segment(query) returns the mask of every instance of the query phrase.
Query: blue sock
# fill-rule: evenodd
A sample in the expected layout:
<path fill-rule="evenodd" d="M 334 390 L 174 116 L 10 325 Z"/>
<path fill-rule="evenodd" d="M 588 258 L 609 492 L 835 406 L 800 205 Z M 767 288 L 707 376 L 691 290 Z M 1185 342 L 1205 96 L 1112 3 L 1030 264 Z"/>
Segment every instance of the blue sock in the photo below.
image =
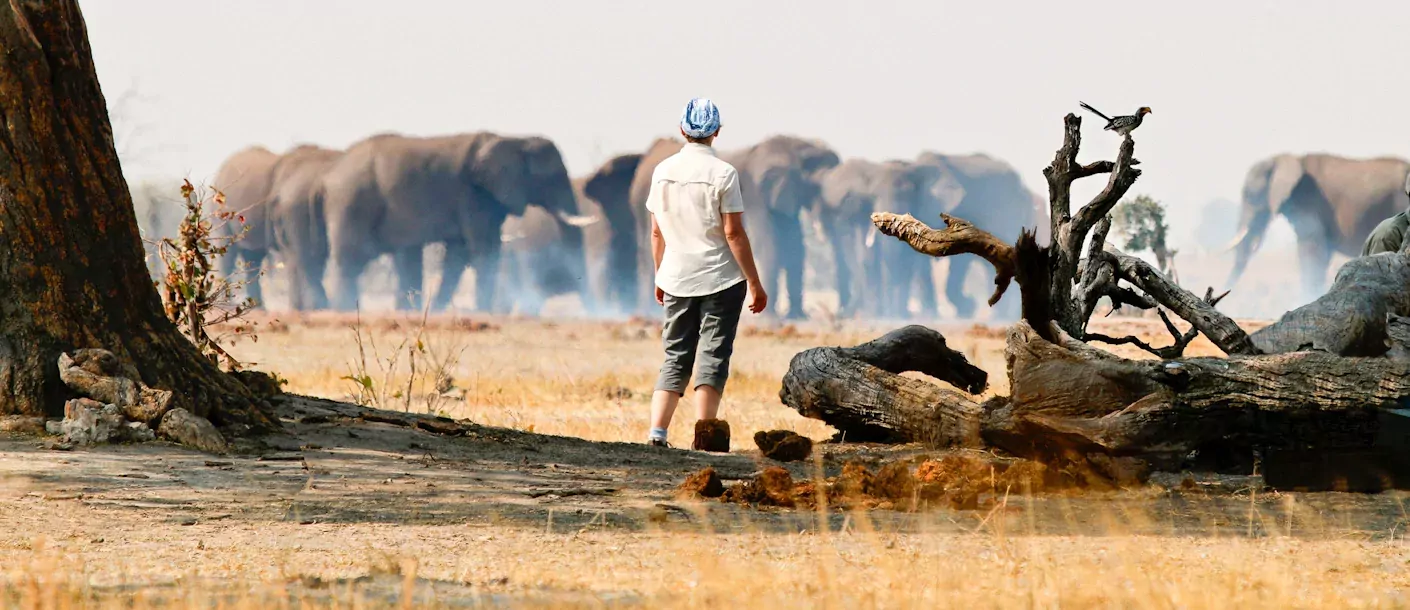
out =
<path fill-rule="evenodd" d="M 652 427 L 650 433 L 649 440 L 658 440 L 665 441 L 667 438 L 667 428 L 658 428 Z"/>

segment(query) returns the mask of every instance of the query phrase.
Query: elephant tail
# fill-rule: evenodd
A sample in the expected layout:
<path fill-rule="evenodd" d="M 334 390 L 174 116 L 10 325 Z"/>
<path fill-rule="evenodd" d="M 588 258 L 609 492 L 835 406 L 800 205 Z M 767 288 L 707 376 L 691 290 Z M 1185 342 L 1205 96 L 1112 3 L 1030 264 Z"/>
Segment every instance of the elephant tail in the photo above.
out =
<path fill-rule="evenodd" d="M 1084 102 L 1079 102 L 1079 105 L 1083 108 L 1095 114 L 1110 123 L 1113 119 L 1096 109 L 1090 105 Z"/>

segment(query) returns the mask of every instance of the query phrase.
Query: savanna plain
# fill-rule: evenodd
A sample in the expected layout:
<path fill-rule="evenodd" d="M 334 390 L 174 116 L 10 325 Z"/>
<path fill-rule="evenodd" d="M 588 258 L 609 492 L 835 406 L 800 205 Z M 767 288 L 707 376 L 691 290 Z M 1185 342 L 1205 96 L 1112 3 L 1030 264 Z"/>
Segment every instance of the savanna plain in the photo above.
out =
<path fill-rule="evenodd" d="M 834 430 L 779 403 L 779 381 L 794 353 L 821 345 L 855 345 L 898 325 L 816 320 L 797 325 L 751 321 L 742 331 L 723 415 L 733 427 L 734 451 L 724 456 L 641 444 L 660 348 L 654 320 L 537 319 L 384 312 L 261 315 L 258 342 L 237 342 L 234 353 L 257 369 L 279 373 L 287 392 L 472 422 L 468 432 L 452 436 L 374 421 L 315 417 L 329 402 L 299 398 L 277 404 L 287 430 L 219 457 L 160 443 L 66 450 L 30 436 L 0 435 L 0 604 L 18 608 L 374 608 L 378 607 L 1015 608 L 1410 607 L 1407 494 L 1282 493 L 1264 489 L 1258 478 L 1161 474 L 1134 490 L 1031 493 L 995 489 L 975 508 L 904 506 L 758 508 L 678 496 L 676 488 L 688 475 L 710 465 L 729 484 L 775 464 L 761 457 L 751 441 L 756 430 L 791 429 L 817 441 L 812 460 L 786 465 L 796 481 L 833 474 L 846 461 L 874 464 L 942 455 L 924 448 L 827 443 Z M 989 392 L 1005 394 L 1003 326 L 966 323 L 932 324 L 991 375 Z M 1100 322 L 1112 332 L 1166 340 L 1157 320 L 1110 317 Z M 685 402 L 670 433 L 672 445 L 689 447 L 693 408 Z M 1201 337 L 1191 354 L 1215 352 Z"/>

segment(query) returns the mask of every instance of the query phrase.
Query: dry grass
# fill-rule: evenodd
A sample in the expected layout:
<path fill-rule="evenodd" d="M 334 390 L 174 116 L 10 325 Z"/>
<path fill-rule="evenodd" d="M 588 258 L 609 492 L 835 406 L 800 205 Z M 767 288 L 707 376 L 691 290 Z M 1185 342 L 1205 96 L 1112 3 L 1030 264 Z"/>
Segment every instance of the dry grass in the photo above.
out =
<path fill-rule="evenodd" d="M 821 515 L 795 534 L 710 521 L 703 511 L 688 528 L 651 524 L 640 530 L 590 526 L 566 531 L 553 526 L 380 523 L 301 524 L 236 518 L 182 527 L 145 522 L 107 523 L 84 520 L 85 513 L 55 514 L 53 529 L 20 531 L 13 516 L 0 519 L 11 531 L 0 536 L 0 606 L 8 608 L 341 608 L 470 606 L 749 608 L 1179 608 L 1410 607 L 1410 548 L 1404 536 L 1405 513 L 1392 531 L 1347 534 L 1338 512 L 1288 498 L 1286 524 L 1248 504 L 1248 530 L 1262 535 L 1230 537 L 1225 516 L 1212 516 L 1207 535 L 1148 535 L 1175 517 L 1152 510 L 1146 500 L 1159 490 L 1115 497 L 1105 515 L 1091 515 L 1088 503 L 1065 511 L 1069 519 L 1103 523 L 1094 533 L 1060 534 L 1062 523 L 995 519 L 994 514 L 1035 515 L 1007 502 L 983 511 L 940 511 L 917 517 L 912 527 L 896 528 L 869 512 Z M 416 334 L 439 350 L 464 349 L 449 371 L 454 385 L 438 409 L 485 424 L 607 441 L 641 441 L 660 347 L 652 322 L 561 322 L 432 316 L 421 329 L 415 315 L 386 314 L 362 319 L 362 333 L 387 346 Z M 842 330 L 816 325 L 784 329 L 757 328 L 741 336 L 724 409 L 739 445 L 759 430 L 788 427 L 819 441 L 832 431 L 778 404 L 778 381 L 793 353 L 816 345 L 853 344 L 879 335 L 886 327 L 859 324 Z M 355 347 L 351 315 L 316 314 L 264 324 L 260 342 L 235 345 L 235 356 L 288 379 L 291 391 L 344 399 L 355 392 L 346 378 Z M 1005 393 L 1001 331 L 961 325 L 941 327 L 953 345 L 992 373 L 990 392 Z M 1106 323 L 1109 334 L 1137 331 L 1163 345 L 1156 322 L 1120 320 Z M 672 431 L 672 443 L 687 444 L 691 410 L 684 406 Z M 404 372 L 386 382 L 401 387 L 409 382 Z M 1214 351 L 1201 340 L 1192 353 Z"/>
<path fill-rule="evenodd" d="M 401 591 L 422 590 L 421 608 L 436 606 L 424 592 L 436 583 L 459 583 L 461 595 L 488 602 L 498 598 L 516 607 L 601 607 L 614 600 L 624 606 L 699 608 L 932 608 L 1223 608 L 1404 607 L 1410 604 L 1410 556 L 1402 539 L 1377 542 L 1277 537 L 1259 540 L 1147 536 L 1053 537 L 986 531 L 970 534 L 895 534 L 870 530 L 861 514 L 844 529 L 793 534 L 622 533 L 610 531 L 556 534 L 522 530 L 403 526 L 392 531 L 368 526 L 331 527 L 321 533 L 322 544 L 279 549 L 271 556 L 268 541 L 248 538 L 280 536 L 280 528 L 246 534 L 245 539 L 199 548 L 162 548 L 154 551 L 170 564 L 155 567 L 168 576 L 152 578 L 154 558 L 134 562 L 126 575 L 109 566 L 87 566 L 59 546 L 8 554 L 9 588 L 0 591 L 5 607 L 29 608 L 284 607 L 397 607 Z M 130 595 L 114 589 L 110 583 L 170 583 Z M 261 586 L 229 586 L 229 580 L 262 582 Z"/>

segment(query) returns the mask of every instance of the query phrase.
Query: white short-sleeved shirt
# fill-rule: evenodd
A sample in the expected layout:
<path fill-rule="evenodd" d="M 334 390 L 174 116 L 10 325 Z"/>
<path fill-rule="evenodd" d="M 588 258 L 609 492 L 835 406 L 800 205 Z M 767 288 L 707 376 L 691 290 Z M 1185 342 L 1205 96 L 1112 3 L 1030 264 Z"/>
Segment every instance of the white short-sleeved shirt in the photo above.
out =
<path fill-rule="evenodd" d="M 654 170 L 650 192 L 646 205 L 655 218 L 666 244 L 662 262 L 656 273 L 656 286 L 672 296 L 683 297 L 705 296 L 731 287 L 745 279 L 725 239 L 723 227 L 723 214 L 744 212 L 738 173 L 730 164 L 717 158 L 712 147 L 688 142 L 680 152 L 661 162 Z"/>

